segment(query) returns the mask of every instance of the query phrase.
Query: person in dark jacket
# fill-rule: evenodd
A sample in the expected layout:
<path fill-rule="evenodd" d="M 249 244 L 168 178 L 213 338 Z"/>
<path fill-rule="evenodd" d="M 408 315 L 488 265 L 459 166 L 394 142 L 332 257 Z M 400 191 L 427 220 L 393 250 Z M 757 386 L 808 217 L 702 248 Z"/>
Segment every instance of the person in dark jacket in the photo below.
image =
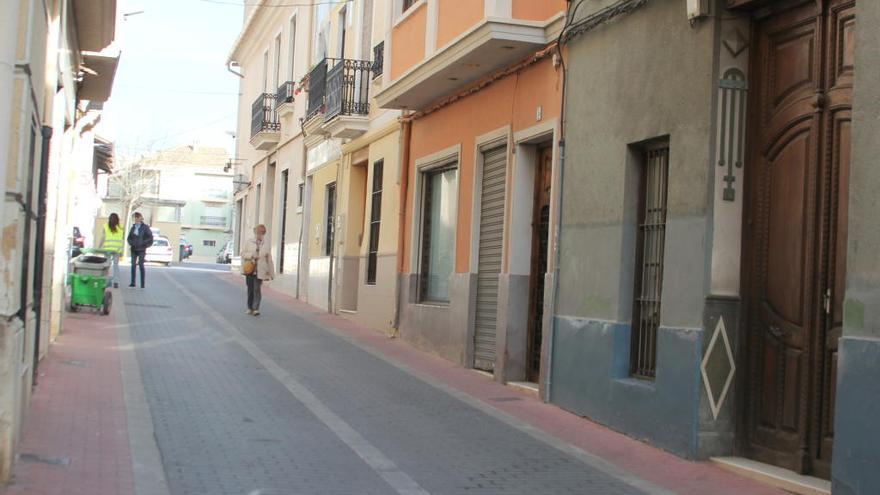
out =
<path fill-rule="evenodd" d="M 144 260 L 147 248 L 153 244 L 153 237 L 150 226 L 143 222 L 143 217 L 141 213 L 135 212 L 133 216 L 134 222 L 130 230 L 127 238 L 131 253 L 131 279 L 130 288 L 136 287 L 136 265 L 139 269 L 140 273 L 140 287 L 145 288 L 145 273 Z"/>

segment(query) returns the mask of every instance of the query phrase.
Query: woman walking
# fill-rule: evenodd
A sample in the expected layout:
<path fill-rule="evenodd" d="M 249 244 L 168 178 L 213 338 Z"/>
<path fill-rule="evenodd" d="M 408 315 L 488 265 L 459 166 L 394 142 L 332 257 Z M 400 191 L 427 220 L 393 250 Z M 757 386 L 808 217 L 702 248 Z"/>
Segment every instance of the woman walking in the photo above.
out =
<path fill-rule="evenodd" d="M 115 253 L 112 259 L 112 267 L 113 272 L 112 279 L 114 288 L 118 288 L 119 274 L 119 259 L 123 252 L 124 244 L 124 229 L 120 224 L 119 216 L 115 213 L 110 213 L 107 224 L 104 225 L 100 241 L 96 243 L 101 249 Z"/>
<path fill-rule="evenodd" d="M 254 228 L 255 236 L 246 242 L 241 253 L 241 270 L 246 279 L 247 289 L 247 301 L 248 309 L 247 313 L 256 316 L 260 314 L 259 310 L 261 299 L 261 286 L 263 281 L 268 281 L 274 279 L 274 265 L 271 257 L 269 244 L 265 242 L 266 226 L 261 224 Z"/>

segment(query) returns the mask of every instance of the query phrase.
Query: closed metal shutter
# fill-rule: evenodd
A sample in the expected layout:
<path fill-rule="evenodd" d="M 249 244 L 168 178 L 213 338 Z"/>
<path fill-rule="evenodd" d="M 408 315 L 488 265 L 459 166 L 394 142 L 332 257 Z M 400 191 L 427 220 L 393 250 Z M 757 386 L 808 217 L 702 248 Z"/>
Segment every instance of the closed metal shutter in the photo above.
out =
<path fill-rule="evenodd" d="M 496 351 L 496 330 L 499 276 L 502 265 L 502 246 L 504 227 L 504 205 L 506 181 L 506 147 L 502 146 L 485 152 L 481 183 L 482 187 L 480 217 L 477 294 L 475 325 L 475 349 L 474 368 L 490 371 L 494 370 Z"/>

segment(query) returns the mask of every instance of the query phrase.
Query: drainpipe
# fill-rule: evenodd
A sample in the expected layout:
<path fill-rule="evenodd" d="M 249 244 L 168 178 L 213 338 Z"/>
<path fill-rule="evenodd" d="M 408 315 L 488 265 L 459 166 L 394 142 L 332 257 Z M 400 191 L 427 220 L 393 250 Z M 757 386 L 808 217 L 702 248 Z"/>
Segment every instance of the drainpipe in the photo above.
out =
<path fill-rule="evenodd" d="M 396 301 L 394 316 L 392 326 L 395 335 L 399 334 L 400 315 L 403 302 L 401 296 L 402 292 L 403 262 L 406 212 L 405 208 L 408 191 L 410 147 L 412 121 L 402 118 L 402 127 L 399 139 L 400 159 L 399 181 L 399 199 L 397 257 L 398 261 L 397 266 Z"/>
<path fill-rule="evenodd" d="M 236 71 L 231 67 L 235 66 L 238 66 L 237 62 L 229 61 L 226 67 L 227 71 L 243 79 L 244 75 L 240 72 Z"/>
<path fill-rule="evenodd" d="M 33 386 L 37 386 L 38 369 L 39 365 L 42 313 L 44 268 L 45 260 L 45 233 L 47 209 L 47 197 L 50 144 L 53 132 L 52 127 L 44 125 L 41 130 L 42 143 L 41 148 L 40 177 L 38 203 L 38 213 L 35 250 L 36 255 L 34 271 L 34 283 L 33 288 L 34 310 L 36 314 L 35 337 L 33 367 Z"/>
<path fill-rule="evenodd" d="M 559 161 L 559 192 L 556 206 L 559 212 L 556 218 L 554 252 L 554 266 L 553 301 L 549 327 L 547 365 L 544 381 L 544 389 L 542 399 L 546 402 L 550 402 L 551 398 L 550 394 L 552 381 L 553 337 L 555 330 L 554 315 L 557 314 L 560 268 L 561 236 L 564 176 L 565 170 L 565 131 L 566 117 L 565 113 L 566 105 L 567 75 L 567 68 L 564 61 L 562 39 L 565 29 L 563 29 L 556 46 L 560 69 L 562 73 L 561 104 L 560 113 L 560 135 L 558 144 L 560 156 Z M 570 24 L 573 13 L 566 13 Z"/>

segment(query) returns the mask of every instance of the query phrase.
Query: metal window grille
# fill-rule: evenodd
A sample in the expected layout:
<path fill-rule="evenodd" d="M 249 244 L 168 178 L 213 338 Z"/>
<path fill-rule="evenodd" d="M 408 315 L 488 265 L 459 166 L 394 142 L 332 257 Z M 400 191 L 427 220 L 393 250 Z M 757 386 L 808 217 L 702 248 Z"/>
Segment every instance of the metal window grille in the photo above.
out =
<path fill-rule="evenodd" d="M 289 175 L 289 169 L 287 169 L 282 171 L 282 204 L 281 233 L 280 239 L 281 241 L 281 248 L 279 251 L 279 272 L 284 273 L 285 256 L 286 230 L 287 219 L 288 203 Z"/>
<path fill-rule="evenodd" d="M 366 283 L 370 285 L 376 285 L 378 246 L 379 242 L 381 211 L 381 205 L 384 161 L 380 160 L 374 163 L 373 172 L 373 178 L 371 200 L 371 212 L 367 266 Z"/>
<path fill-rule="evenodd" d="M 227 222 L 227 217 L 223 216 L 200 216 L 200 225 L 217 226 L 225 226 Z"/>
<path fill-rule="evenodd" d="M 383 74 L 384 58 L 384 41 L 383 41 L 373 47 L 373 78 L 377 77 Z"/>
<path fill-rule="evenodd" d="M 335 222 L 336 184 L 332 183 L 326 186 L 326 199 L 327 203 L 326 214 L 326 224 L 325 237 L 326 241 L 325 246 L 325 255 L 329 257 L 332 253 L 335 234 Z"/>
<path fill-rule="evenodd" d="M 668 146 L 646 150 L 644 157 L 644 164 L 640 184 L 636 263 L 634 286 L 633 328 L 631 354 L 631 374 L 637 378 L 654 379 L 656 372 L 657 333 L 660 321 L 664 250 L 667 209 L 668 162 L 669 150 Z"/>

